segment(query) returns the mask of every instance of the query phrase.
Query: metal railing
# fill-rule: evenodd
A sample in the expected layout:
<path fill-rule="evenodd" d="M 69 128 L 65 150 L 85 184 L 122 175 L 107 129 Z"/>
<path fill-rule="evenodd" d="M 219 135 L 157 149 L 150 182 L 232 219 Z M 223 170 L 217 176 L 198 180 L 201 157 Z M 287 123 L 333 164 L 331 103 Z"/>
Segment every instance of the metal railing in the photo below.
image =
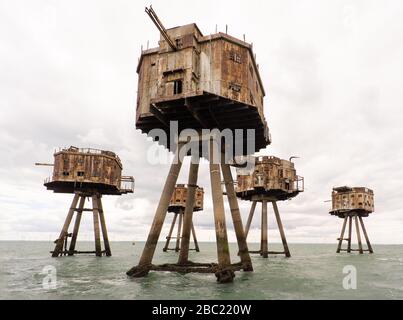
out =
<path fill-rule="evenodd" d="M 53 182 L 53 178 L 54 177 L 50 176 L 46 178 L 45 177 L 44 184 L 46 184 L 52 182 Z"/>
<path fill-rule="evenodd" d="M 134 177 L 130 176 L 122 176 L 120 180 L 120 191 L 133 193 L 134 191 L 135 185 L 135 181 Z"/>
<path fill-rule="evenodd" d="M 130 176 L 122 176 L 119 182 L 119 190 L 126 193 L 131 192 L 131 193 L 134 192 L 135 185 L 135 181 L 134 177 Z M 53 176 L 49 176 L 44 180 L 44 184 L 47 184 L 56 181 L 64 181 L 62 180 L 54 179 Z M 89 183 L 103 183 L 101 182 L 86 182 Z M 83 182 L 81 181 L 74 181 L 77 182 Z M 71 180 L 70 180 L 68 181 L 75 182 Z"/>
<path fill-rule="evenodd" d="M 298 176 L 297 174 L 296 179 L 295 181 L 294 179 L 294 187 L 296 191 L 303 192 L 304 190 L 304 177 Z"/>

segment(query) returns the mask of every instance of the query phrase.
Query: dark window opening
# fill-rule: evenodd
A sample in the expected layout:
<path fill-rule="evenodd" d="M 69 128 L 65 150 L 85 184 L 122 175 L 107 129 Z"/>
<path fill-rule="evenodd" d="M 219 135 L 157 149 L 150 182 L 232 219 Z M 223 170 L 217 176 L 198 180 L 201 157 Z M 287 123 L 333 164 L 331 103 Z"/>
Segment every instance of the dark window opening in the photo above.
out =
<path fill-rule="evenodd" d="M 181 94 L 182 92 L 182 80 L 178 80 L 174 81 L 174 94 Z"/>
<path fill-rule="evenodd" d="M 78 177 L 83 177 L 84 176 L 84 172 L 82 171 L 78 171 L 77 174 Z"/>
<path fill-rule="evenodd" d="M 65 171 L 63 172 L 63 176 L 69 176 L 69 172 Z"/>

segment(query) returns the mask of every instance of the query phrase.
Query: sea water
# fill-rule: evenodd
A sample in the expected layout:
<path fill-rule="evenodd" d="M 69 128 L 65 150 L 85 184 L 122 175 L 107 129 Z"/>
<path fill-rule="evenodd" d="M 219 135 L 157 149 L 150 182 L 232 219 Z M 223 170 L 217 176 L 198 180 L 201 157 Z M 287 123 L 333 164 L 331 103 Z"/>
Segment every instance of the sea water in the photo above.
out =
<path fill-rule="evenodd" d="M 69 257 L 51 258 L 49 251 L 53 249 L 53 242 L 6 241 L 0 241 L 0 299 L 160 299 L 164 300 L 179 299 L 403 299 L 403 245 L 374 245 L 374 254 L 335 254 L 336 244 L 289 244 L 292 257 L 274 256 L 264 259 L 257 255 L 252 255 L 254 272 L 237 272 L 233 284 L 217 284 L 214 274 L 181 274 L 170 272 L 151 272 L 148 276 L 138 279 L 127 278 L 125 272 L 138 263 L 144 243 L 118 242 L 111 242 L 113 256 L 100 258 L 84 255 Z M 200 243 L 201 253 L 190 252 L 190 260 L 196 262 L 217 262 L 216 247 L 214 243 Z M 161 243 L 156 250 L 153 263 L 173 263 L 177 261 L 178 253 L 173 252 L 163 253 Z M 236 244 L 230 244 L 232 262 L 239 262 Z M 93 243 L 79 242 L 76 247 L 80 250 L 93 250 Z M 269 249 L 275 251 L 281 250 L 281 244 L 274 244 Z M 258 244 L 249 244 L 250 250 L 258 250 Z"/>

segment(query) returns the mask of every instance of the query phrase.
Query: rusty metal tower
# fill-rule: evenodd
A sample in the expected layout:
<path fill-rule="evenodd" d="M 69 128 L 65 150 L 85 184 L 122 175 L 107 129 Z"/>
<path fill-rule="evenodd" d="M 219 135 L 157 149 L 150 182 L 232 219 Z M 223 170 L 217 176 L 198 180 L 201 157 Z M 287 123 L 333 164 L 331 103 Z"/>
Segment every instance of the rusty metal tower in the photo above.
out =
<path fill-rule="evenodd" d="M 154 218 L 147 241 L 138 265 L 129 270 L 127 274 L 133 277 L 144 277 L 151 271 L 165 271 L 215 273 L 218 283 L 232 282 L 237 270 L 252 271 L 252 265 L 247 246 L 232 177 L 231 168 L 225 161 L 215 161 L 225 158 L 224 151 L 235 149 L 234 154 L 240 155 L 251 154 L 267 146 L 270 142 L 269 132 L 263 111 L 263 98 L 265 93 L 251 45 L 224 33 L 220 33 L 204 36 L 195 23 L 169 29 L 165 29 L 152 7 L 145 10 L 159 30 L 161 35 L 158 47 L 142 51 L 137 70 L 139 76 L 136 121 L 136 127 L 159 143 L 175 153 L 175 159 L 171 166 Z M 192 219 L 199 168 L 199 160 L 201 156 L 209 160 L 211 185 L 217 247 L 218 263 L 196 263 L 189 261 L 188 256 Z M 183 218 L 183 228 L 180 252 L 178 263 L 159 266 L 153 265 L 152 261 L 161 231 L 183 161 L 186 156 L 192 156 L 189 174 L 187 200 Z M 228 244 L 223 195 L 221 189 L 221 172 L 223 175 L 240 253 L 240 263 L 231 263 Z M 191 128 L 195 134 L 190 140 L 198 146 L 208 146 L 208 152 L 197 154 L 188 151 L 189 137 L 183 139 L 172 134 L 171 128 L 173 123 L 177 124 L 178 133 Z M 226 131 L 233 134 L 233 139 L 222 148 L 220 146 L 221 138 L 216 135 L 205 135 L 203 130 Z M 153 135 L 154 129 L 159 129 L 165 134 L 166 140 Z M 245 146 L 241 150 L 231 147 L 238 144 Z M 242 130 L 242 136 L 235 134 L 237 129 Z M 245 134 L 246 129 L 251 129 L 252 135 Z M 247 148 L 253 142 L 253 148 Z"/>
<path fill-rule="evenodd" d="M 101 199 L 103 195 L 121 195 L 134 192 L 134 177 L 121 176 L 122 165 L 118 156 L 113 152 L 87 148 L 88 149 L 80 149 L 75 147 L 71 147 L 66 149 L 61 149 L 54 154 L 54 164 L 43 164 L 37 163 L 37 165 L 42 165 L 53 166 L 53 174 L 51 178 L 46 179 L 44 185 L 50 190 L 56 193 L 60 193 L 75 194 L 66 218 L 59 237 L 55 242 L 55 247 L 52 252 L 52 257 L 65 256 L 72 256 L 76 254 L 90 254 L 111 256 L 111 250 L 108 237 L 103 207 Z M 76 244 L 82 216 L 84 212 L 93 212 L 93 219 L 95 242 L 95 251 L 76 251 Z M 69 234 L 68 230 L 75 213 L 76 215 L 73 232 Z M 92 198 L 92 208 L 85 208 L 85 202 L 86 198 Z M 101 229 L 104 242 L 104 250 L 102 250 L 100 237 Z M 68 239 L 71 237 L 70 245 L 68 245 Z"/>
<path fill-rule="evenodd" d="M 182 235 L 183 218 L 186 206 L 188 190 L 187 186 L 183 184 L 178 184 L 176 186 L 168 208 L 168 212 L 174 213 L 173 219 L 166 241 L 163 251 L 166 252 L 172 250 L 179 252 Z M 203 209 L 203 198 L 204 192 L 203 188 L 197 187 L 195 196 L 194 207 L 193 212 L 202 211 Z M 196 235 L 195 228 L 192 222 L 191 230 L 193 238 L 195 248 L 194 249 L 196 252 L 200 251 Z M 169 247 L 171 239 L 176 239 L 176 244 L 174 249 Z M 178 221 L 177 232 L 176 238 L 172 237 L 172 234 L 175 227 L 177 221 Z"/>
<path fill-rule="evenodd" d="M 368 217 L 370 213 L 374 212 L 374 195 L 373 190 L 363 187 L 350 187 L 344 186 L 340 187 L 334 188 L 332 192 L 332 208 L 329 213 L 340 218 L 344 219 L 337 249 L 337 253 L 344 251 L 350 253 L 356 251 L 362 254 L 366 251 L 372 254 L 373 250 L 363 221 L 363 217 Z M 353 219 L 354 219 L 358 244 L 358 249 L 352 249 L 352 239 Z M 360 225 L 367 244 L 367 249 L 363 249 L 360 230 Z M 347 223 L 348 221 L 348 237 L 344 239 Z M 347 249 L 342 248 L 343 241 L 347 241 Z"/>
<path fill-rule="evenodd" d="M 252 253 L 260 254 L 263 258 L 268 258 L 268 254 L 283 254 L 287 257 L 291 256 L 287 242 L 277 203 L 277 201 L 282 201 L 290 199 L 298 195 L 299 193 L 304 191 L 304 178 L 297 175 L 293 162 L 273 157 L 264 156 L 254 158 L 254 166 L 252 170 L 238 169 L 236 193 L 240 199 L 252 201 L 252 205 L 250 211 L 245 230 L 245 236 L 248 236 L 257 203 L 261 203 L 262 208 L 261 217 L 261 234 L 260 249 L 257 251 L 248 251 Z M 268 220 L 267 203 L 272 203 L 273 208 L 278 227 L 282 240 L 284 251 L 280 252 L 273 251 L 269 251 L 268 244 Z"/>

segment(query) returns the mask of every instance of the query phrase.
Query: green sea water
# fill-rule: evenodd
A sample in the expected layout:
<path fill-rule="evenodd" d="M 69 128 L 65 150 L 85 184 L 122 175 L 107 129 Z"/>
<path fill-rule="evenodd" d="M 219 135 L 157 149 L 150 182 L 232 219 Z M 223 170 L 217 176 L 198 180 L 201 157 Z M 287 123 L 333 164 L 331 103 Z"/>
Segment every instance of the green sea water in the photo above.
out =
<path fill-rule="evenodd" d="M 335 254 L 336 244 L 290 244 L 292 257 L 288 259 L 281 256 L 271 256 L 267 259 L 263 259 L 259 256 L 252 256 L 255 272 L 237 272 L 233 284 L 217 284 L 214 274 L 181 274 L 165 272 L 151 272 L 147 277 L 139 279 L 130 279 L 124 273 L 138 262 L 144 243 L 116 242 L 111 243 L 113 256 L 109 258 L 98 258 L 91 256 L 83 256 L 51 258 L 49 252 L 53 247 L 52 242 L 18 242 L 0 241 L 0 299 L 160 299 L 164 300 L 181 299 L 403 299 L 403 245 L 374 245 L 375 254 Z M 216 262 L 216 248 L 214 243 L 200 243 L 201 253 L 190 252 L 190 260 L 197 262 Z M 346 290 L 343 286 L 343 280 L 346 276 L 342 270 L 347 266 L 353 266 L 357 272 L 357 288 Z M 176 262 L 178 256 L 176 252 L 162 253 L 162 243 L 156 250 L 154 263 Z M 57 272 L 51 276 L 56 288 L 43 286 L 44 279 L 49 268 Z M 92 249 L 92 244 L 80 242 L 77 249 L 83 250 Z M 231 243 L 232 262 L 237 262 L 236 245 Z M 275 244 L 269 249 L 277 251 L 281 248 L 279 244 Z M 251 248 L 258 248 L 257 244 L 250 244 Z"/>

